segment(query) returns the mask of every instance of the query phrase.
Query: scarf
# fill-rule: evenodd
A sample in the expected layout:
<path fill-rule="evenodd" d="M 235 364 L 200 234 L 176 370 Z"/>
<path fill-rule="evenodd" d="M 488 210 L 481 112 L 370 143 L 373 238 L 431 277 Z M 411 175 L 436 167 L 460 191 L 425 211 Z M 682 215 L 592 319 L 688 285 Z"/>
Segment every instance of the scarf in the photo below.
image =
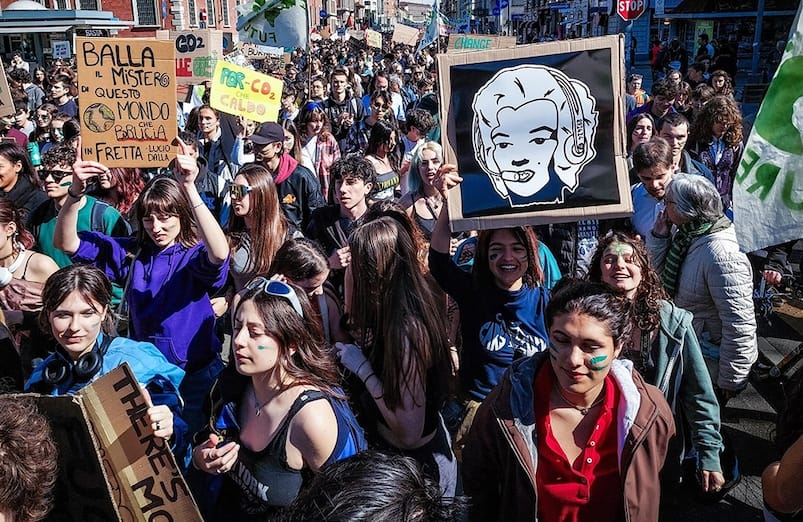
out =
<path fill-rule="evenodd" d="M 692 221 L 680 225 L 677 232 L 672 239 L 670 247 L 664 263 L 664 267 L 661 275 L 664 288 L 670 296 L 674 297 L 677 289 L 678 279 L 681 267 L 691 244 L 696 238 L 723 230 L 731 226 L 730 220 L 722 215 L 717 221 L 703 223 Z"/>

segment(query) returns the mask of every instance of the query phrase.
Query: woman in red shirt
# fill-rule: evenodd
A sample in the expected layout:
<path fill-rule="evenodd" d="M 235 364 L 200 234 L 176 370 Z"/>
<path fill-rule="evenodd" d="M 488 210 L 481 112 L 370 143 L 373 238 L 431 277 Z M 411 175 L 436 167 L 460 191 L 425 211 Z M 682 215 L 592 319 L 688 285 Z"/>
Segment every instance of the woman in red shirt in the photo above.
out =
<path fill-rule="evenodd" d="M 547 307 L 546 318 L 550 344 L 548 351 L 514 362 L 509 372 L 479 408 L 465 448 L 463 473 L 465 493 L 471 496 L 471 520 L 546 520 L 579 521 L 658 520 L 660 490 L 658 474 L 663 464 L 670 438 L 675 432 L 671 412 L 660 391 L 644 382 L 629 362 L 617 359 L 632 323 L 628 302 L 605 285 L 567 280 L 557 285 Z"/>

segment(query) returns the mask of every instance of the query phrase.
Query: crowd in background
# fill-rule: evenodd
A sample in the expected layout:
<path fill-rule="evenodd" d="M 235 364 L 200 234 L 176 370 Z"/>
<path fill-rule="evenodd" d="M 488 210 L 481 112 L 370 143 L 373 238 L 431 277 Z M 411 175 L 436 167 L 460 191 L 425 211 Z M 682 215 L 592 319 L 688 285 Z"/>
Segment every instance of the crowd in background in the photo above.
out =
<path fill-rule="evenodd" d="M 757 270 L 739 249 L 732 221 L 732 188 L 747 134 L 734 89 L 735 64 L 702 33 L 694 61 L 675 42 L 654 52 L 654 80 L 649 93 L 636 73 L 621 87 L 627 113 L 627 151 L 634 209 L 632 217 L 451 233 L 448 220 L 448 192 L 462 181 L 456 166 L 444 164 L 435 51 L 394 44 L 378 52 L 360 42 L 319 41 L 292 53 L 287 65 L 255 64 L 284 80 L 278 121 L 259 124 L 209 106 L 209 84 L 196 86 L 179 105 L 178 155 L 162 169 L 113 168 L 81 158 L 76 70 L 59 62 L 47 70 L 13 57 L 7 73 L 15 110 L 0 122 L 0 302 L 6 334 L 1 345 L 4 390 L 70 395 L 126 361 L 153 398 L 146 422 L 176 457 L 207 520 L 463 520 L 591 520 L 654 520 L 671 513 L 677 489 L 690 486 L 708 500 L 720 500 L 738 481 L 732 450 L 720 432 L 722 409 L 747 386 L 750 368 L 758 356 L 752 287 L 761 276 L 775 285 L 791 275 L 783 244 Z M 799 408 L 780 417 L 782 459 L 764 472 L 767 516 L 779 519 L 802 508 L 795 474 L 803 460 Z M 28 499 L 54 481 L 52 467 L 33 465 L 55 458 L 46 440 L 29 439 L 39 453 L 17 452 L 18 464 L 2 458 L 0 481 L 18 465 L 41 474 L 0 495 L 0 513 L 14 513 L 14 520 L 36 520 L 47 508 Z M 0 454 L 7 455 L 22 427 L 0 416 Z"/>

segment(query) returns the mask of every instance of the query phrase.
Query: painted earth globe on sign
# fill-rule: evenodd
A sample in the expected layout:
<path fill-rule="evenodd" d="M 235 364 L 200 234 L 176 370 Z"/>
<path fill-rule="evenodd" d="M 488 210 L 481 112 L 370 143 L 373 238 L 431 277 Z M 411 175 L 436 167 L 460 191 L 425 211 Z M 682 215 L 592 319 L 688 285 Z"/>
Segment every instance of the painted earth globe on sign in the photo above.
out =
<path fill-rule="evenodd" d="M 115 121 L 114 112 L 107 105 L 100 103 L 94 103 L 87 107 L 83 114 L 83 121 L 86 127 L 90 130 L 97 133 L 102 133 L 108 131 L 113 126 Z"/>

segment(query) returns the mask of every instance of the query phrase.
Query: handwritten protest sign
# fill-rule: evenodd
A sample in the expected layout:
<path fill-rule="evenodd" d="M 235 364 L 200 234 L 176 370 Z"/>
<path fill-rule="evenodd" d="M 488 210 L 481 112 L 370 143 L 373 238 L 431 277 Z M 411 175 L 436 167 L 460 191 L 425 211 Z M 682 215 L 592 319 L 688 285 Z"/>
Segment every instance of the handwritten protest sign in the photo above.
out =
<path fill-rule="evenodd" d="M 417 44 L 419 36 L 419 29 L 396 23 L 394 27 L 394 31 L 392 35 L 392 42 L 407 45 L 414 46 Z"/>
<path fill-rule="evenodd" d="M 220 60 L 217 64 L 213 77 L 210 103 L 213 108 L 234 115 L 243 116 L 257 122 L 277 121 L 283 85 L 281 80 Z"/>
<path fill-rule="evenodd" d="M 76 50 L 80 89 L 79 100 L 83 158 L 100 162 L 109 167 L 165 167 L 174 157 L 172 143 L 177 134 L 174 44 L 165 40 L 106 38 L 77 38 Z"/>
<path fill-rule="evenodd" d="M 800 173 L 803 169 L 803 20 L 801 7 L 793 24 L 784 54 L 757 115 L 738 168 L 733 190 L 735 228 L 741 250 L 749 252 L 803 237 L 803 178 Z"/>
<path fill-rule="evenodd" d="M 38 409 L 49 419 L 59 454 L 59 477 L 56 485 L 54 513 L 59 521 L 82 522 L 94 520 L 136 522 L 166 521 L 201 522 L 202 518 L 165 440 L 154 436 L 144 414 L 148 407 L 136 378 L 126 363 L 86 387 L 74 396 L 37 396 Z"/>
<path fill-rule="evenodd" d="M 438 69 L 442 84 L 441 99 L 445 162 L 457 164 L 464 181 L 454 189 L 455 195 L 448 199 L 450 222 L 453 230 L 481 229 L 627 216 L 632 212 L 627 166 L 624 151 L 625 136 L 624 115 L 620 93 L 623 71 L 623 36 L 609 36 L 494 50 L 447 54 L 438 56 Z"/>
<path fill-rule="evenodd" d="M 178 84 L 197 84 L 203 81 L 211 79 L 217 58 L 222 58 L 223 50 L 223 31 L 207 30 L 179 31 L 170 31 L 169 36 L 175 46 L 176 77 Z"/>
<path fill-rule="evenodd" d="M 280 47 L 265 46 L 254 44 L 245 43 L 240 46 L 243 56 L 249 60 L 255 60 L 264 59 L 277 56 L 281 57 L 284 52 L 284 48 Z"/>
<path fill-rule="evenodd" d="M 509 37 L 489 35 L 469 34 L 452 34 L 449 38 L 449 44 L 447 52 L 459 52 L 510 48 L 516 46 L 516 37 Z"/>
<path fill-rule="evenodd" d="M 14 105 L 7 79 L 2 62 L 0 59 L 0 116 L 10 116 L 15 114 Z"/>
<path fill-rule="evenodd" d="M 347 35 L 351 38 L 358 40 L 361 40 L 365 39 L 365 35 L 366 31 L 360 30 L 347 30 Z"/>
<path fill-rule="evenodd" d="M 364 32 L 367 45 L 374 48 L 382 49 L 382 34 L 376 31 L 370 30 L 372 29 L 368 29 Z"/>

